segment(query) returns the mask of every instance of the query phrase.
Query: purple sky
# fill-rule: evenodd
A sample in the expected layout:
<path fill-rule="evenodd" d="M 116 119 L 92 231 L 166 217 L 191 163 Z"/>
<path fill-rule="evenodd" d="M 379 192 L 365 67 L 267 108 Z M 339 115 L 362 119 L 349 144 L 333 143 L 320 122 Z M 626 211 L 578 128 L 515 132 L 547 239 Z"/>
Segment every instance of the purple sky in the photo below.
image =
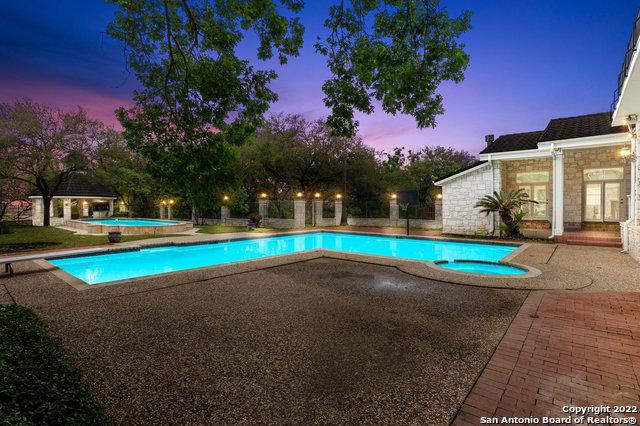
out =
<path fill-rule="evenodd" d="M 549 119 L 608 110 L 638 3 L 631 0 L 585 0 L 578 2 L 571 0 L 443 0 L 442 4 L 455 14 L 466 9 L 473 11 L 472 29 L 462 38 L 472 59 L 464 83 L 441 85 L 446 113 L 438 118 L 437 129 L 418 130 L 412 117 L 387 115 L 379 111 L 369 116 L 360 116 L 360 132 L 369 146 L 388 151 L 397 146 L 415 149 L 425 145 L 443 145 L 466 149 L 475 154 L 483 147 L 485 133 L 501 134 L 543 129 Z M 105 26 L 111 19 L 114 7 L 98 1 L 73 0 L 32 0 L 25 2 L 0 2 L 0 102 L 28 97 L 40 102 L 67 108 L 81 105 L 94 117 L 115 125 L 114 108 L 131 103 L 130 95 L 137 82 L 126 69 L 121 46 L 105 34 Z M 283 68 L 271 63 L 263 64 L 277 69 L 279 76 L 273 87 L 281 99 L 271 107 L 271 112 L 300 113 L 311 119 L 326 116 L 321 85 L 328 75 L 323 58 L 315 54 L 312 45 L 318 35 L 323 35 L 322 21 L 326 18 L 329 1 L 308 0 L 301 17 L 306 27 L 305 46 L 300 55 Z M 240 47 L 246 58 L 254 59 L 250 40 Z"/>

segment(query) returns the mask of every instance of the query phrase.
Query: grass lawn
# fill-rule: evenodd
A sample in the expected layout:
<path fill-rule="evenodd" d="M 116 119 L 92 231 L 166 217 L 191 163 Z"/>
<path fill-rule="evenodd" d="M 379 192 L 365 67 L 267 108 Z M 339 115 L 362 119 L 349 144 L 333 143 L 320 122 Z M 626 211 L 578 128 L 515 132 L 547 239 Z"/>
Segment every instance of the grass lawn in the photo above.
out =
<path fill-rule="evenodd" d="M 278 232 L 285 231 L 288 229 L 264 228 L 251 228 L 244 226 L 237 226 L 219 225 L 213 224 L 215 225 L 203 225 L 195 226 L 199 233 L 212 234 L 228 233 L 241 232 Z"/>
<path fill-rule="evenodd" d="M 53 227 L 37 227 L 26 225 L 10 224 L 8 227 L 10 234 L 0 234 L 0 253 L 6 253 L 51 248 L 59 249 L 99 245 L 108 243 L 108 237 L 105 235 L 81 235 L 65 230 Z M 123 241 L 131 241 L 152 238 L 165 237 L 171 235 L 133 235 L 131 236 L 123 236 Z"/>
<path fill-rule="evenodd" d="M 49 336 L 45 328 L 32 311 L 20 305 L 0 306 L 0 424 L 26 425 L 33 424 L 77 424 L 96 425 L 108 423 L 106 416 L 77 369 L 67 359 L 58 345 Z"/>

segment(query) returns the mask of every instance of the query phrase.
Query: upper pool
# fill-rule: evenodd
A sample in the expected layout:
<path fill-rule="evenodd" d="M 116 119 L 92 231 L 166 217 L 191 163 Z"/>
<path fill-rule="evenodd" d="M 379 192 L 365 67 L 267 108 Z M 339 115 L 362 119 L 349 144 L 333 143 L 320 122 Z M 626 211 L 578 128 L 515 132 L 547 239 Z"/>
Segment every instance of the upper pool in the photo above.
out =
<path fill-rule="evenodd" d="M 131 219 L 109 218 L 107 219 L 83 219 L 82 222 L 88 222 L 88 223 L 104 225 L 109 226 L 160 226 L 175 225 L 181 222 L 175 221 L 160 220 L 148 219 Z"/>
<path fill-rule="evenodd" d="M 49 262 L 77 278 L 89 284 L 98 284 L 113 281 L 241 261 L 318 249 L 334 250 L 353 253 L 388 256 L 406 259 L 429 261 L 463 259 L 483 260 L 496 262 L 515 250 L 517 246 L 472 243 L 438 240 L 433 240 L 324 232 L 268 237 L 206 244 L 149 248 L 132 251 L 56 259 Z"/>

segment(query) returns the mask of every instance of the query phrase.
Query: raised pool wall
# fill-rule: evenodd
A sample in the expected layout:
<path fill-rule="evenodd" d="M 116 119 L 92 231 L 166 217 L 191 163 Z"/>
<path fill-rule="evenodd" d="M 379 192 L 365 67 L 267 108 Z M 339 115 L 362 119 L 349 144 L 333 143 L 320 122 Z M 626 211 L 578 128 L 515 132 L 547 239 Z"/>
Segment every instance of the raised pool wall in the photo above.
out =
<path fill-rule="evenodd" d="M 66 226 L 76 229 L 85 231 L 90 234 L 106 234 L 109 232 L 120 232 L 124 235 L 136 235 L 159 234 L 168 234 L 184 232 L 192 229 L 194 225 L 190 222 L 179 222 L 175 224 L 171 224 L 158 226 L 119 226 L 107 225 L 78 220 L 71 220 L 66 222 Z"/>

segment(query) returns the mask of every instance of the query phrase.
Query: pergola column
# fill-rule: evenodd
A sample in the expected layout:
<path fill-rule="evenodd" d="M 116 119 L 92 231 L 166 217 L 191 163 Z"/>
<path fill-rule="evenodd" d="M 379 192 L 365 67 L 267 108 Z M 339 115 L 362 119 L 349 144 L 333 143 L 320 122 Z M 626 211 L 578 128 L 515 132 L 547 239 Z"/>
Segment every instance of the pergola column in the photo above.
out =
<path fill-rule="evenodd" d="M 564 170 L 563 151 L 560 149 L 554 149 L 553 154 L 553 197 L 552 201 L 553 215 L 553 235 L 562 235 L 564 231 Z"/>
<path fill-rule="evenodd" d="M 63 219 L 66 221 L 71 220 L 71 199 L 67 198 L 66 198 L 64 199 L 63 200 Z"/>

